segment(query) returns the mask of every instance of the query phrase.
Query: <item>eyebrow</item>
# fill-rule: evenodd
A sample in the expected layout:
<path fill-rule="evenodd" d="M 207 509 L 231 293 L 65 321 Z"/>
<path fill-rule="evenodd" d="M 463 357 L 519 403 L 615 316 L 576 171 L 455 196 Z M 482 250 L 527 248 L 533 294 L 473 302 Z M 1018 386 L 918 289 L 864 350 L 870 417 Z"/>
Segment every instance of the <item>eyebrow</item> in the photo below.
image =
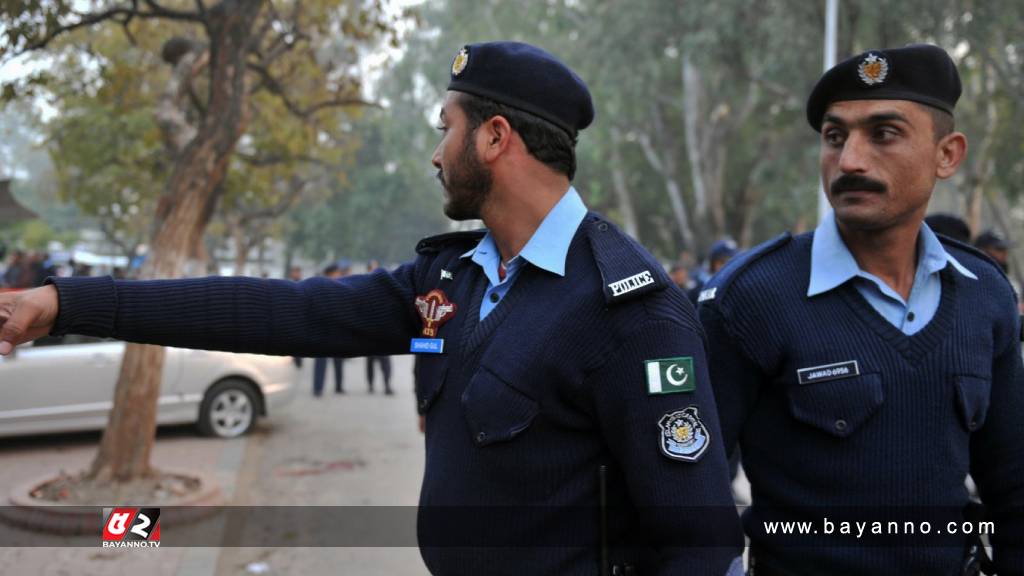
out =
<path fill-rule="evenodd" d="M 880 112 L 849 123 L 842 118 L 833 114 L 824 114 L 823 123 L 831 123 L 840 126 L 863 124 L 870 125 L 888 122 L 901 122 L 906 124 L 910 123 L 906 116 L 898 112 Z"/>

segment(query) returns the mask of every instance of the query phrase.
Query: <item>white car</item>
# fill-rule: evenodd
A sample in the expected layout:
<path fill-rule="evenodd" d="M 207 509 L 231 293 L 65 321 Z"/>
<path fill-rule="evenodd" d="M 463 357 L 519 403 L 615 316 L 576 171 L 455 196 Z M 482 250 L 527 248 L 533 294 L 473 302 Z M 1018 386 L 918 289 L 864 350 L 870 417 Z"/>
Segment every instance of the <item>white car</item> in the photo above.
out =
<path fill-rule="evenodd" d="M 107 426 L 125 342 L 69 335 L 61 338 L 46 337 L 29 346 L 20 346 L 15 354 L 0 358 L 0 436 L 6 436 L 102 429 Z M 300 372 L 290 358 L 170 348 L 166 352 L 157 416 L 158 424 L 196 423 L 201 434 L 227 438 L 238 436 L 250 431 L 258 416 L 275 413 L 293 397 Z"/>

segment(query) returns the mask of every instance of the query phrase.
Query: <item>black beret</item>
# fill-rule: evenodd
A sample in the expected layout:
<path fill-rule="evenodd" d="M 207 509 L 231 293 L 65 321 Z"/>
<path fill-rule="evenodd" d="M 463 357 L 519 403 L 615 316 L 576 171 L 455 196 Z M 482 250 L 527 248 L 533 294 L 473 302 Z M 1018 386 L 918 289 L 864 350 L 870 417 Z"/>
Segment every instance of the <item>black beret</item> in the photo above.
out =
<path fill-rule="evenodd" d="M 548 52 L 534 46 L 517 42 L 491 42 L 465 45 L 453 59 L 448 90 L 463 92 L 490 99 L 535 115 L 553 123 L 575 137 L 577 131 L 586 128 L 594 119 L 594 109 L 589 91 L 585 83 L 568 67 Z"/>
<path fill-rule="evenodd" d="M 814 87 L 807 102 L 807 120 L 816 131 L 820 131 L 823 117 L 829 105 L 834 102 L 853 100 L 908 100 L 931 106 L 951 114 L 961 93 L 961 83 L 955 64 L 944 50 L 934 45 L 918 44 L 900 48 L 869 51 L 843 61 L 826 72 Z"/>

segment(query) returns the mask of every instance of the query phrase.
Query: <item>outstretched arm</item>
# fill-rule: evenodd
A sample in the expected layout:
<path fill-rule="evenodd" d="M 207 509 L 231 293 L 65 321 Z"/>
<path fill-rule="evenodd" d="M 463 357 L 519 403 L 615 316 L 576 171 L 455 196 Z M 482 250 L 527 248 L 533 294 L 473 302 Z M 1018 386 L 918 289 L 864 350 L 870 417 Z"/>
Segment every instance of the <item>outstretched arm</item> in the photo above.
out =
<path fill-rule="evenodd" d="M 409 339 L 416 329 L 417 318 L 413 306 L 415 265 L 407 264 L 391 272 L 384 270 L 337 280 L 314 278 L 300 282 L 232 277 L 214 277 L 182 280 L 116 281 L 108 277 L 53 279 L 53 285 L 14 295 L 0 295 L 0 353 L 9 353 L 9 347 L 50 333 L 61 334 L 70 332 L 169 346 L 301 356 L 352 356 L 407 352 Z"/>

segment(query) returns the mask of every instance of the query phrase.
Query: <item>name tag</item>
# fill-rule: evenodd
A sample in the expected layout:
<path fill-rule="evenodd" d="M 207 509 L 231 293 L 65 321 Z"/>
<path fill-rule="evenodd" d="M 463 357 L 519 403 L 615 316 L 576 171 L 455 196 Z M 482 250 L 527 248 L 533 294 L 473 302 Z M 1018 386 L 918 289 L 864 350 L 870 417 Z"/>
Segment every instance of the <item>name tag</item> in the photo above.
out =
<path fill-rule="evenodd" d="M 803 385 L 853 377 L 860 375 L 858 361 L 847 361 L 838 363 L 799 369 L 797 371 L 799 384 Z"/>
<path fill-rule="evenodd" d="M 413 353 L 436 354 L 442 354 L 444 347 L 444 339 L 428 338 L 411 338 L 410 352 Z"/>

